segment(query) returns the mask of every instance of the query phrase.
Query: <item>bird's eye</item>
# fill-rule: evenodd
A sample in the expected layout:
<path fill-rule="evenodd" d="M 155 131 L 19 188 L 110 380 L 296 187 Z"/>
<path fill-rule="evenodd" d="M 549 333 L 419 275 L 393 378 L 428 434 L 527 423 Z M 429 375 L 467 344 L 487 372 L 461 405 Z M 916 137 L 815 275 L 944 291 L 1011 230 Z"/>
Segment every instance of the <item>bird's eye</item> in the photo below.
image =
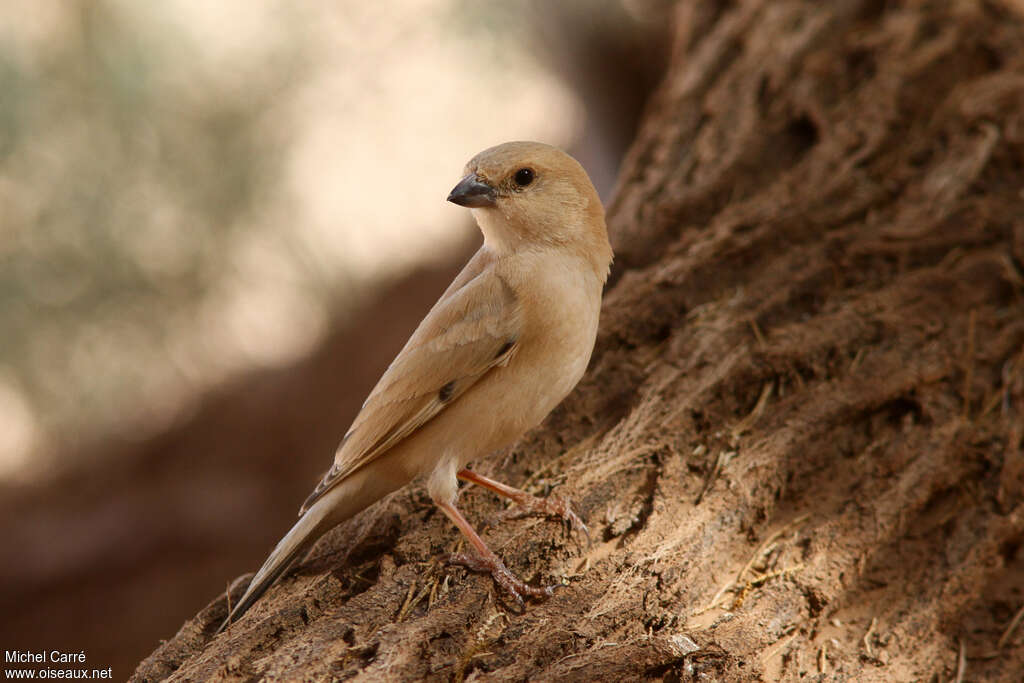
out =
<path fill-rule="evenodd" d="M 514 181 L 518 186 L 523 187 L 528 186 L 534 179 L 534 171 L 529 168 L 522 168 L 515 172 L 513 177 Z"/>

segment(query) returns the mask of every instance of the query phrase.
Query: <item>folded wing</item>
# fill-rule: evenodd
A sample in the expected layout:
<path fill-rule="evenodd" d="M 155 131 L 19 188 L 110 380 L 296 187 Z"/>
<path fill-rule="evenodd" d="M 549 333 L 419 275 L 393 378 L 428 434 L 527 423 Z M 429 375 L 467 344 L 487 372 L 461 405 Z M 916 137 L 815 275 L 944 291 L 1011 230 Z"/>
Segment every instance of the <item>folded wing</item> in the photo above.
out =
<path fill-rule="evenodd" d="M 522 316 L 515 292 L 491 269 L 486 269 L 458 289 L 445 294 L 425 318 L 370 394 L 339 447 L 333 465 L 299 511 L 301 515 L 332 486 L 399 443 L 436 416 L 494 368 L 506 364 L 516 352 L 522 326 Z"/>

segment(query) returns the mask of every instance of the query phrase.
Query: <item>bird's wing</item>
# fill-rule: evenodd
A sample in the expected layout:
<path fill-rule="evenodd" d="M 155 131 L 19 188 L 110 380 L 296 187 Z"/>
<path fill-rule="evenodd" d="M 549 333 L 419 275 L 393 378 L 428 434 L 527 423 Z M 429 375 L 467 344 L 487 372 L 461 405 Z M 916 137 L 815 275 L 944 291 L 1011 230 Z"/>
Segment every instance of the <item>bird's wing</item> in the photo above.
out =
<path fill-rule="evenodd" d="M 336 483 L 396 445 L 438 414 L 493 368 L 507 364 L 517 350 L 522 326 L 522 316 L 516 293 L 491 269 L 486 269 L 456 291 L 449 290 L 428 314 L 370 394 L 338 449 L 334 464 L 300 509 L 300 515 Z"/>

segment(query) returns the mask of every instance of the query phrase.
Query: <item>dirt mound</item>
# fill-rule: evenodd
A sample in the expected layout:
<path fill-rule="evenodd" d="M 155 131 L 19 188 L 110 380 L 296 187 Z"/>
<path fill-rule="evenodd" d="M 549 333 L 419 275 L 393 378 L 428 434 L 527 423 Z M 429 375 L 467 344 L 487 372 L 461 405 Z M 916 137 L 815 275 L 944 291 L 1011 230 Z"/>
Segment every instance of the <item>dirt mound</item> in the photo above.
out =
<path fill-rule="evenodd" d="M 415 486 L 330 533 L 305 562 L 223 635 L 212 634 L 226 613 L 226 599 L 216 599 L 139 667 L 135 679 L 468 679 L 556 680 L 689 679 L 704 673 L 716 680 L 787 679 L 823 674 L 867 680 L 947 680 L 961 671 L 974 680 L 1018 680 L 1024 668 L 1024 627 L 1010 628 L 1024 601 L 1024 31 L 1019 17 L 993 3 L 680 2 L 672 63 L 627 160 L 609 214 L 618 260 L 590 373 L 542 428 L 504 455 L 478 464 L 479 470 L 541 494 L 554 490 L 573 497 L 596 538 L 582 550 L 546 520 L 521 520 L 488 531 L 487 537 L 513 570 L 535 581 L 565 581 L 565 590 L 517 615 L 507 609 L 488 578 L 441 565 L 436 556 L 456 549 L 460 537 Z M 485 520 L 500 508 L 493 496 L 470 488 L 462 496 L 469 519 Z"/>

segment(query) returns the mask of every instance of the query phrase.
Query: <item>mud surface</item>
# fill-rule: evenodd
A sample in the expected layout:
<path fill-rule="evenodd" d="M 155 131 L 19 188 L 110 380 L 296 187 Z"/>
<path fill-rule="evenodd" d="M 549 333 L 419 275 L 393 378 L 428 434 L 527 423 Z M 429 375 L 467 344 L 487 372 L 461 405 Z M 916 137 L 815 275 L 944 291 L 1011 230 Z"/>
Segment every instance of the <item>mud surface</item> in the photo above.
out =
<path fill-rule="evenodd" d="M 534 492 L 569 495 L 590 525 L 595 542 L 583 549 L 548 520 L 518 520 L 487 530 L 486 537 L 513 570 L 532 581 L 567 583 L 553 598 L 516 615 L 487 577 L 442 565 L 436 558 L 459 547 L 459 535 L 416 486 L 400 493 L 329 534 L 300 566 L 223 635 L 212 634 L 226 613 L 226 599 L 216 599 L 138 667 L 136 680 L 622 680 L 626 679 L 819 680 L 1019 680 L 1024 667 L 1024 625 L 1010 629 L 1024 602 L 1024 32 L 1020 17 L 994 2 L 810 2 L 680 3 L 672 65 L 627 159 L 609 216 L 618 259 L 590 372 L 544 426 L 507 452 L 477 465 L 478 470 Z M 502 509 L 493 495 L 467 488 L 461 497 L 468 517 L 480 523 Z"/>

